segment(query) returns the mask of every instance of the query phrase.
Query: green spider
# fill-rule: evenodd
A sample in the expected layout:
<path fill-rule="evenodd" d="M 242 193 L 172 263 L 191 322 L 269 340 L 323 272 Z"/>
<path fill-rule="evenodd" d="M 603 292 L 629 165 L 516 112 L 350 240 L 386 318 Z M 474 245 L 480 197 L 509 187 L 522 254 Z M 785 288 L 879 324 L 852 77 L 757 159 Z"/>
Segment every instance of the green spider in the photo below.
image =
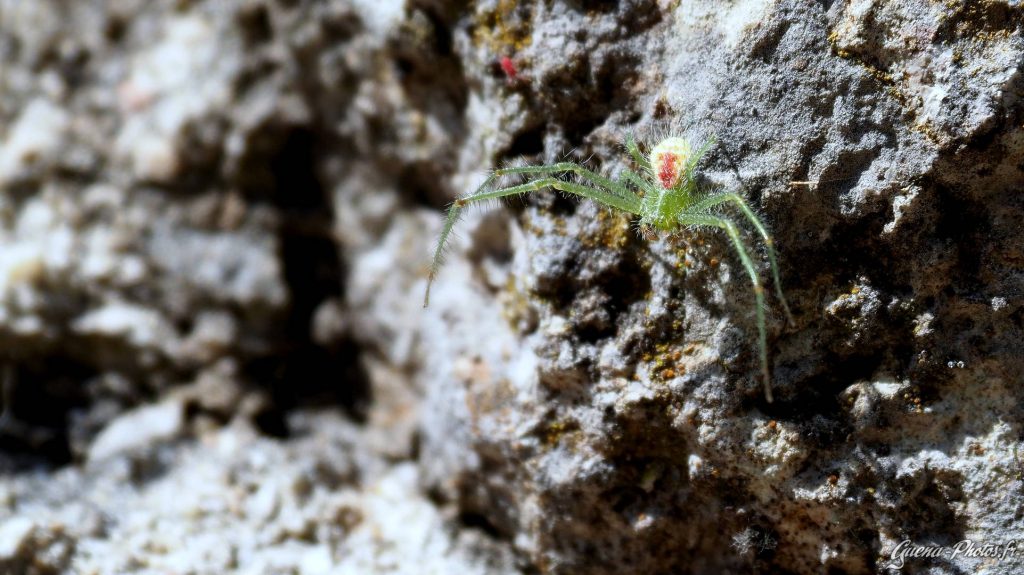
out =
<path fill-rule="evenodd" d="M 430 288 L 442 263 L 445 245 L 461 211 L 467 204 L 537 191 L 550 188 L 585 198 L 639 216 L 640 229 L 672 232 L 683 226 L 716 228 L 726 231 L 753 285 L 761 367 L 767 402 L 772 402 L 764 309 L 764 292 L 759 276 L 737 225 L 728 217 L 715 210 L 729 203 L 738 208 L 760 236 L 765 244 L 775 288 L 788 320 L 792 323 L 793 319 L 781 287 L 776 254 L 772 240 L 764 225 L 744 199 L 734 192 L 709 193 L 699 188 L 696 178 L 696 165 L 716 141 L 712 137 L 696 151 L 686 138 L 670 137 L 657 144 L 646 158 L 641 152 L 632 136 L 627 136 L 625 146 L 633 160 L 649 178 L 642 177 L 629 169 L 623 169 L 619 180 L 614 181 L 573 162 L 562 162 L 549 165 L 512 167 L 495 170 L 473 194 L 456 200 L 449 208 L 446 221 L 436 248 L 425 294 L 424 307 L 429 304 Z M 521 184 L 489 190 L 495 180 L 505 176 L 519 176 L 536 178 Z M 563 180 L 557 176 L 576 175 L 581 183 Z"/>

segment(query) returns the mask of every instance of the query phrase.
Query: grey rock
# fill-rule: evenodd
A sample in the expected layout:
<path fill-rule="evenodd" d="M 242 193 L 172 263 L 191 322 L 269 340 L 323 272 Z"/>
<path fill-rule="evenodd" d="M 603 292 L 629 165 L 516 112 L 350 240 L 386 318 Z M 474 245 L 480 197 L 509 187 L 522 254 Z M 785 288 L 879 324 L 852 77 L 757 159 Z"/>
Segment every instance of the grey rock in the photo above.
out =
<path fill-rule="evenodd" d="M 88 458 L 90 462 L 100 461 L 127 452 L 149 449 L 155 444 L 177 438 L 184 430 L 184 407 L 180 401 L 169 400 L 158 404 L 141 407 L 121 415 L 101 431 L 89 448 Z"/>
<path fill-rule="evenodd" d="M 0 2 L 0 335 L 10 376 L 2 382 L 0 513 L 4 570 L 39 564 L 41 572 L 316 573 L 548 573 L 887 572 L 901 545 L 1009 544 L 1020 539 L 1021 315 L 1024 12 L 1020 2 L 574 1 L 541 3 L 388 1 Z M 421 307 L 431 253 L 449 201 L 476 188 L 494 166 L 571 159 L 615 178 L 631 164 L 620 143 L 631 131 L 646 149 L 668 134 L 718 141 L 701 165 L 701 184 L 742 192 L 771 229 L 795 323 L 788 326 L 774 296 L 766 305 L 774 403 L 760 389 L 752 289 L 727 237 L 701 228 L 644 238 L 624 215 L 545 191 L 465 214 L 435 282 L 430 308 Z M 1020 572 L 1019 557 L 909 558 L 902 572 Z M 762 278 L 769 272 L 764 252 L 748 233 Z"/>

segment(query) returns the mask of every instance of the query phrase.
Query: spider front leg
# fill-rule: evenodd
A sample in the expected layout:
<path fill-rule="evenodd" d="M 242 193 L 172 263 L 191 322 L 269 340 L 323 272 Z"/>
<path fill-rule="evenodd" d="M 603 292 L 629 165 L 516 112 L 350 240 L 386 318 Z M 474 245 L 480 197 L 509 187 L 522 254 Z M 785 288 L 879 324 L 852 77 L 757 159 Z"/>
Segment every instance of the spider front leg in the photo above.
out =
<path fill-rule="evenodd" d="M 686 213 L 679 217 L 680 224 L 685 225 L 711 226 L 723 229 L 731 239 L 742 263 L 752 282 L 756 303 L 755 309 L 759 340 L 759 354 L 766 399 L 768 403 L 773 403 L 773 398 L 770 385 L 770 373 L 767 354 L 767 340 L 764 310 L 764 303 L 763 288 L 758 274 L 737 227 L 731 220 L 721 217 L 703 214 Z"/>
<path fill-rule="evenodd" d="M 627 169 L 621 170 L 619 183 L 623 188 L 630 184 L 642 191 L 646 195 L 652 195 L 658 193 L 654 185 L 631 170 Z"/>
<path fill-rule="evenodd" d="M 519 167 L 497 170 L 478 188 L 477 192 L 467 197 L 455 200 L 449 208 L 446 220 L 436 247 L 428 279 L 424 300 L 424 307 L 428 307 L 431 286 L 443 261 L 444 249 L 451 232 L 461 213 L 462 208 L 471 203 L 538 191 L 548 187 L 595 201 L 608 206 L 617 208 L 635 215 L 640 211 L 640 198 L 621 185 L 606 179 L 577 165 L 569 163 L 550 166 Z M 554 173 L 567 171 L 581 173 L 583 177 L 605 185 L 607 190 L 564 181 L 553 177 L 546 177 L 514 186 L 493 190 L 486 190 L 495 179 L 505 175 Z"/>
<path fill-rule="evenodd" d="M 628 206 L 639 207 L 640 197 L 632 191 L 622 182 L 615 182 L 580 165 L 570 162 L 561 162 L 546 166 L 526 166 L 498 169 L 492 174 L 492 178 L 510 175 L 524 175 L 547 176 L 568 173 L 572 173 L 578 176 L 588 183 L 593 191 L 599 193 L 610 193 L 622 200 L 626 204 L 618 204 L 603 202 L 628 211 L 632 209 Z M 480 190 L 484 189 L 483 185 Z"/>
<path fill-rule="evenodd" d="M 631 134 L 627 134 L 625 141 L 625 146 L 628 152 L 635 162 L 640 168 L 649 172 L 651 171 L 651 166 L 649 160 L 642 154 L 637 145 L 634 136 Z"/>
<path fill-rule="evenodd" d="M 732 192 L 713 195 L 698 202 L 693 209 L 697 211 L 706 211 L 717 205 L 728 202 L 734 203 L 754 227 L 764 242 L 767 249 L 770 267 L 776 292 L 790 325 L 795 324 L 790 308 L 782 290 L 776 253 L 773 240 L 760 220 L 742 197 Z"/>

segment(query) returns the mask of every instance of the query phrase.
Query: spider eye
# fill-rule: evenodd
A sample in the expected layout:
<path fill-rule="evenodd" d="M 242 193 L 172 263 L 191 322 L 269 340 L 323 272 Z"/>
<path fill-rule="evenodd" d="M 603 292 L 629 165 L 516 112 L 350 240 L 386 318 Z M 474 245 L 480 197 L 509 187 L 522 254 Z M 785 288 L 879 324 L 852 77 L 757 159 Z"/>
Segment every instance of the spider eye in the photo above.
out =
<path fill-rule="evenodd" d="M 660 142 L 650 153 L 650 163 L 661 186 L 666 189 L 675 188 L 686 175 L 685 170 L 688 161 L 692 153 L 692 147 L 686 139 L 679 137 L 671 137 Z"/>

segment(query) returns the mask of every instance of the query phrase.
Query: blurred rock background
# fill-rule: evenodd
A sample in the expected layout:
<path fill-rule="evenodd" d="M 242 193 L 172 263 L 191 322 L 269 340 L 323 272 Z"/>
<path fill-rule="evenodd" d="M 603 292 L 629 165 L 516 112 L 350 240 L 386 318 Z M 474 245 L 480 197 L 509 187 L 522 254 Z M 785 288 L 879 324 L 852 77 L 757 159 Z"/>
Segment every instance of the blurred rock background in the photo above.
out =
<path fill-rule="evenodd" d="M 92 573 L 886 573 L 897 545 L 1010 544 L 1024 537 L 1022 464 L 1024 351 L 1024 8 L 1018 0 L 828 0 L 455 2 L 441 0 L 0 0 L 0 573 Z M 766 403 L 758 377 L 752 294 L 726 238 L 692 229 L 651 241 L 640 237 L 621 214 L 544 192 L 473 213 L 461 224 L 428 309 L 421 309 L 427 269 L 446 203 L 475 187 L 495 164 L 573 159 L 612 175 L 629 164 L 620 143 L 629 131 L 649 146 L 668 133 L 720 140 L 705 160 L 706 183 L 742 191 L 773 230 L 796 323 L 788 327 L 771 298 L 768 311 L 775 403 Z M 1024 557 L 908 558 L 905 573 L 1019 573 Z"/>

